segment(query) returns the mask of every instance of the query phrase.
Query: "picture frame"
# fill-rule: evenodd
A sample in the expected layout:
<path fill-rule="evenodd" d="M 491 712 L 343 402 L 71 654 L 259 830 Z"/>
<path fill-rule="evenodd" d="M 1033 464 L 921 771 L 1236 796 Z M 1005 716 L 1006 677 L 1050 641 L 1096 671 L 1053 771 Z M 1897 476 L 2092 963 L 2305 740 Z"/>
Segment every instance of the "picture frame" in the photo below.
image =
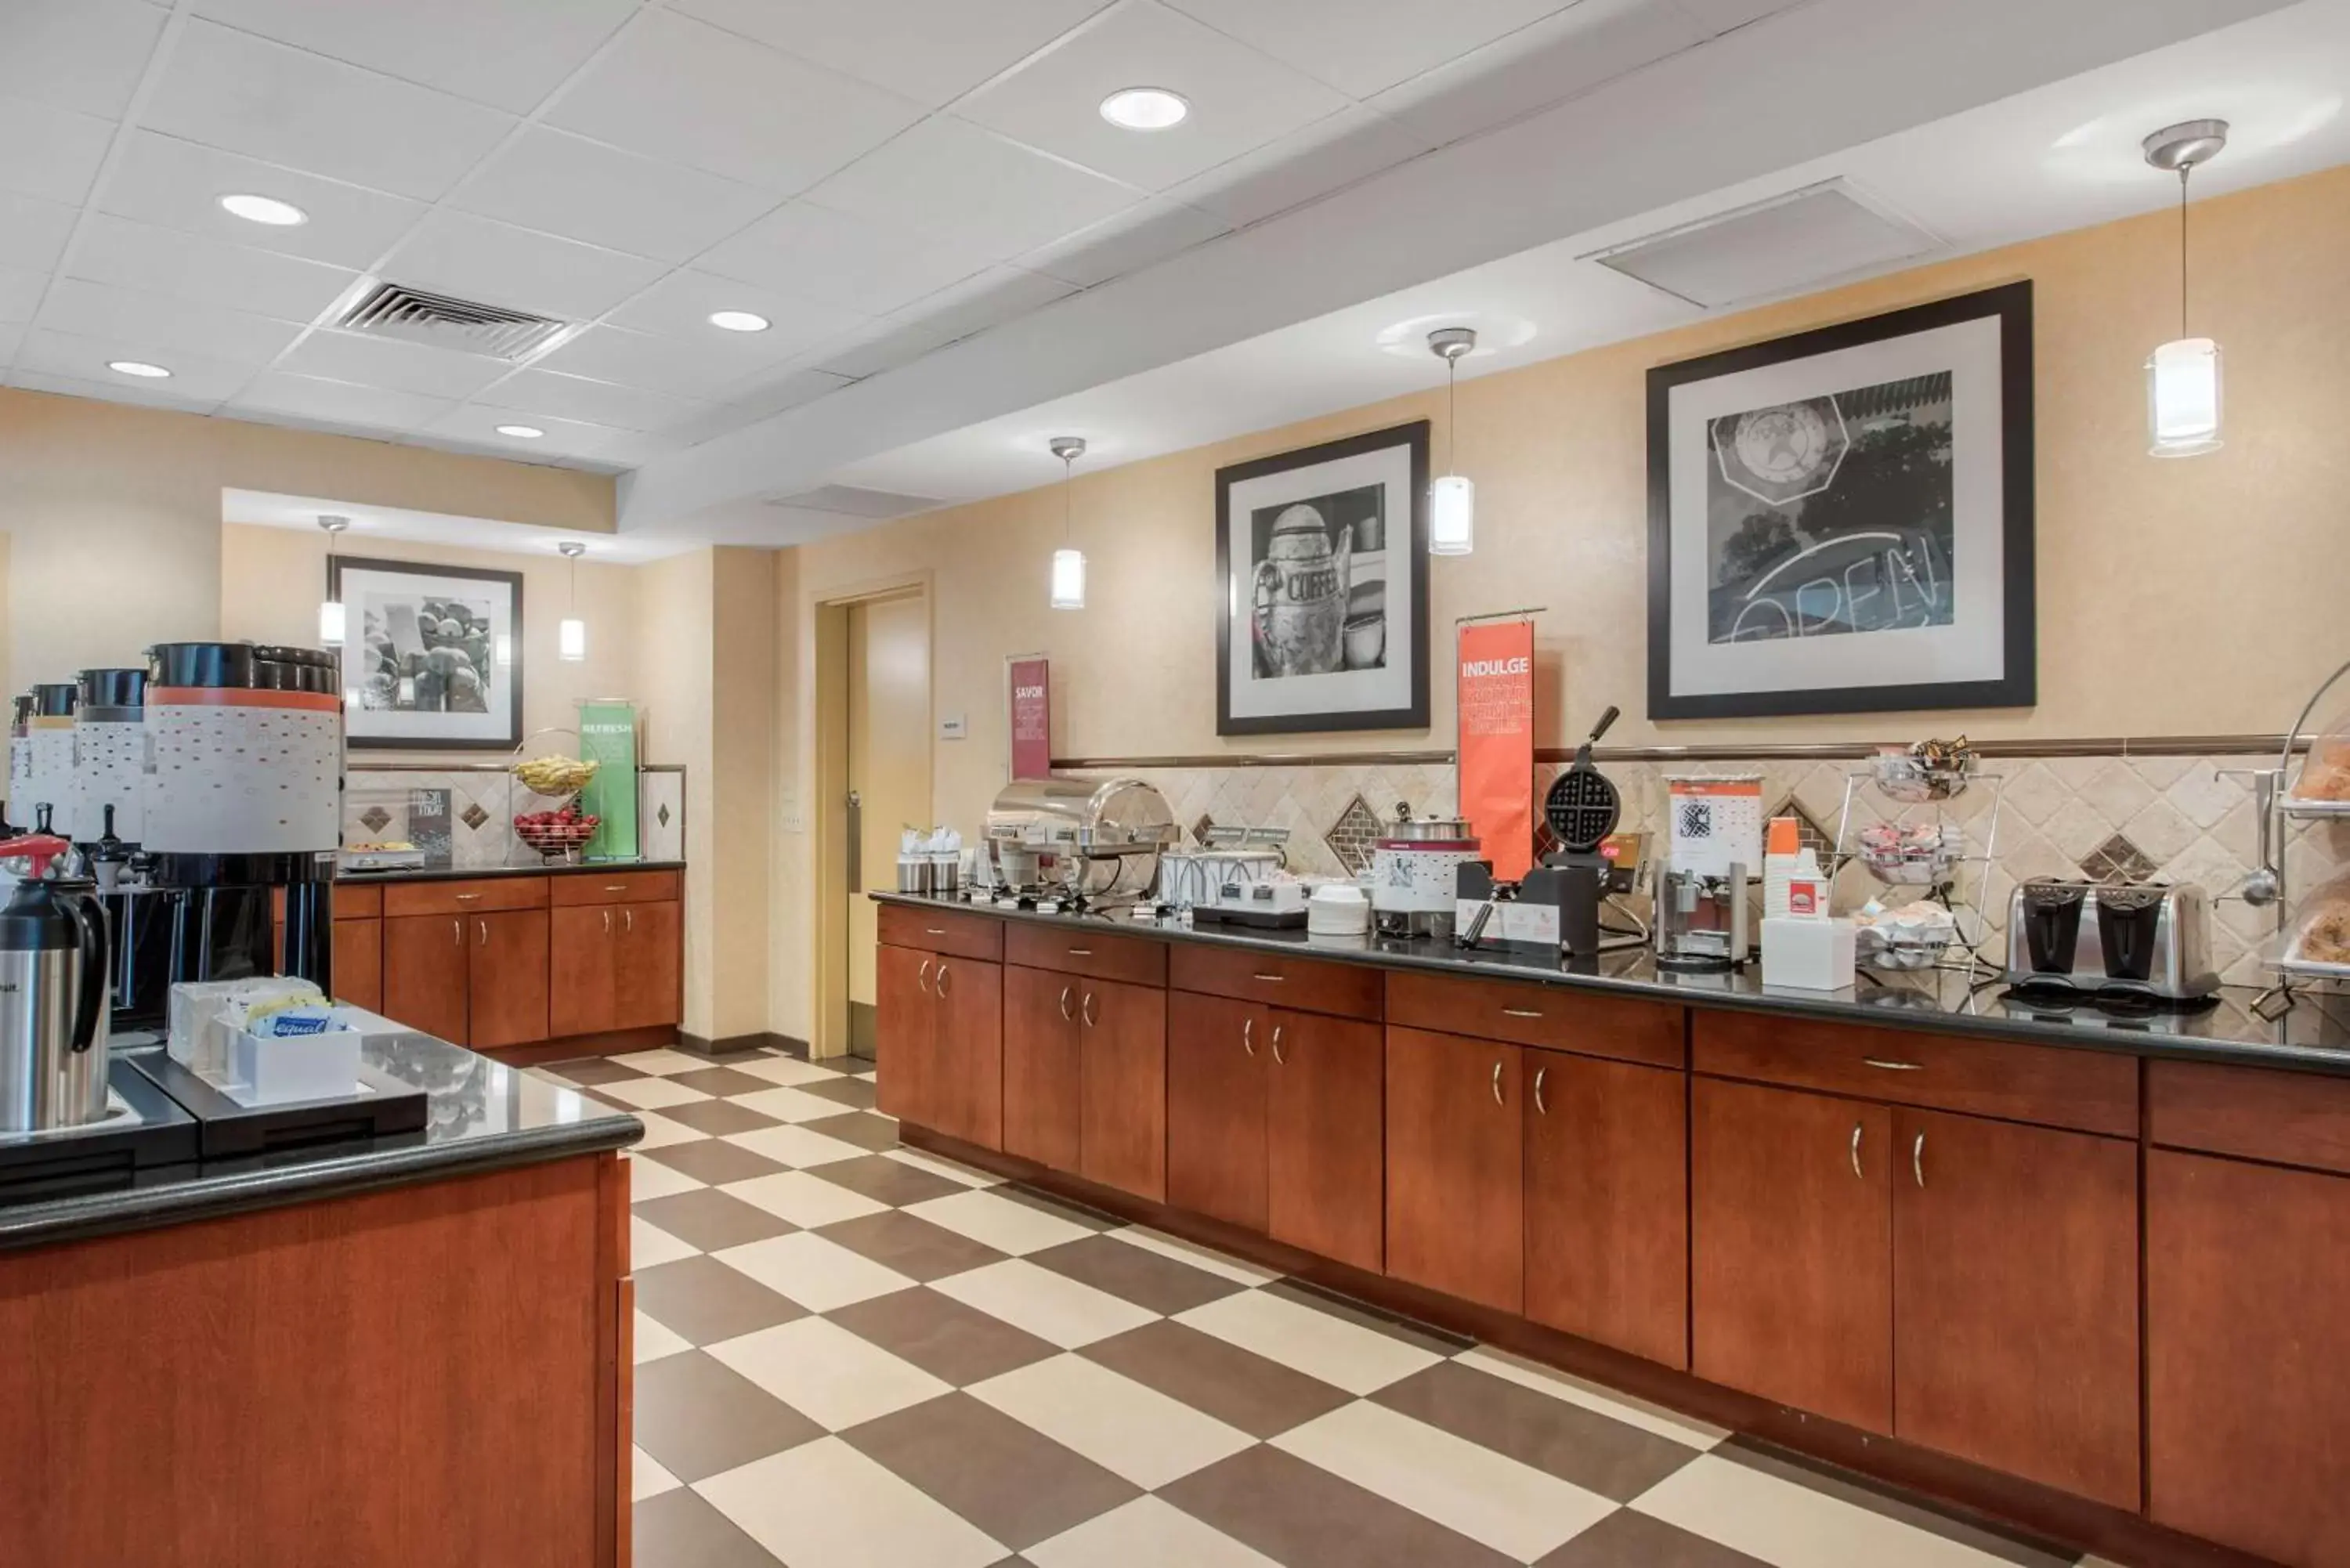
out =
<path fill-rule="evenodd" d="M 523 577 L 515 572 L 337 556 L 328 562 L 328 596 L 346 606 L 346 637 L 343 650 L 347 742 L 352 749 L 437 751 L 511 750 L 522 740 L 524 664 Z"/>
<path fill-rule="evenodd" d="M 1667 720 L 2031 706 L 2036 700 L 2033 286 L 2027 280 L 1650 369 L 1647 385 L 1648 508 L 1648 716 Z"/>
<path fill-rule="evenodd" d="M 1217 732 L 1222 735 L 1427 728 L 1429 722 L 1429 591 L 1427 547 L 1430 421 L 1419 421 L 1218 469 L 1215 516 Z"/>

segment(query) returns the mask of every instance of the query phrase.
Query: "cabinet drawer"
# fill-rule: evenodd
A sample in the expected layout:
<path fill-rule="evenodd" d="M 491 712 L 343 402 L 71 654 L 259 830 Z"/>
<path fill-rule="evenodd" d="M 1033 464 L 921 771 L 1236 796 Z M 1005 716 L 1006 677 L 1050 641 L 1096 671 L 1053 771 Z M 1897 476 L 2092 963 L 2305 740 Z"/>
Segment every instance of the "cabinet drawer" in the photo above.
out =
<path fill-rule="evenodd" d="M 547 877 L 542 875 L 507 877 L 395 884 L 381 888 L 385 916 L 466 915 L 504 910 L 545 908 L 548 901 Z"/>
<path fill-rule="evenodd" d="M 1561 988 L 1481 979 L 1455 978 L 1399 971 L 1387 976 L 1387 1017 L 1389 1023 L 1559 1049 L 1586 1054 L 1678 1068 L 1686 1063 L 1683 1009 L 1669 1004 L 1579 993 Z"/>
<path fill-rule="evenodd" d="M 589 871 L 547 877 L 549 899 L 556 908 L 613 903 L 674 901 L 680 897 L 680 876 L 673 870 L 602 873 Z"/>
<path fill-rule="evenodd" d="M 332 919 L 337 920 L 379 919 L 383 914 L 383 889 L 379 887 L 337 885 L 331 895 Z M 282 890 L 278 900 L 278 918 L 282 919 L 283 906 Z"/>
<path fill-rule="evenodd" d="M 1169 954 L 1169 983 L 1172 988 L 1263 1002 L 1282 1007 L 1377 1021 L 1384 1017 L 1382 972 L 1373 968 L 1265 953 L 1177 944 Z"/>
<path fill-rule="evenodd" d="M 2117 1054 L 1874 1027 L 1817 1023 L 1779 1016 L 1699 1009 L 1693 1018 L 1691 1065 L 1697 1072 L 2131 1137 L 2138 1129 L 2137 1061 Z"/>
<path fill-rule="evenodd" d="M 989 916 L 883 903 L 877 910 L 879 940 L 885 944 L 988 961 L 1002 959 L 1004 921 Z"/>
<path fill-rule="evenodd" d="M 2176 1061 L 2153 1061 L 2147 1065 L 2148 1127 L 2154 1143 L 2350 1175 L 2350 1080 L 2311 1074 Z"/>
<path fill-rule="evenodd" d="M 1161 943 L 1135 938 L 1104 935 L 1078 925 L 1063 929 L 1016 921 L 1004 923 L 1004 959 L 1010 963 L 1153 987 L 1164 987 L 1167 974 L 1166 947 Z"/>

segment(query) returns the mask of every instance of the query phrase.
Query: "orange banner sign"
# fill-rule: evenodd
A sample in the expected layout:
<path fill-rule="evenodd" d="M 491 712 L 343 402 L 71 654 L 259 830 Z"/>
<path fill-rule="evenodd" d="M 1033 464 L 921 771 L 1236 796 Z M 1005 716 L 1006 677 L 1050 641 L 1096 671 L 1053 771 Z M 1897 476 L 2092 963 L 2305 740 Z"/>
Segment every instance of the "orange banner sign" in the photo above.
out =
<path fill-rule="evenodd" d="M 1457 640 L 1458 784 L 1461 815 L 1469 821 L 1498 879 L 1521 879 L 1533 863 L 1534 834 L 1534 625 L 1529 621 L 1479 624 L 1461 628 Z"/>

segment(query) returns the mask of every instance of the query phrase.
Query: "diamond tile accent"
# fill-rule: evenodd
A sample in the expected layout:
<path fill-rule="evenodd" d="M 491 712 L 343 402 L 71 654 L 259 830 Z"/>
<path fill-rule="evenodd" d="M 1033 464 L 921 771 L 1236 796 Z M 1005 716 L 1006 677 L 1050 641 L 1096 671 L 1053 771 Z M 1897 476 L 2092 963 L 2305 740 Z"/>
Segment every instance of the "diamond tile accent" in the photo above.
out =
<path fill-rule="evenodd" d="M 1374 846 L 1383 828 L 1382 821 L 1359 794 L 1355 794 L 1323 834 L 1324 840 L 1346 871 L 1358 877 L 1368 869 L 1372 862 Z"/>
<path fill-rule="evenodd" d="M 656 820 L 659 825 L 665 827 L 670 824 L 671 817 L 670 806 L 665 802 L 658 807 L 656 814 Z"/>
<path fill-rule="evenodd" d="M 371 832 L 380 833 L 392 821 L 392 815 L 380 805 L 369 805 L 359 814 L 359 821 Z"/>
<path fill-rule="evenodd" d="M 460 815 L 460 819 L 469 829 L 478 831 L 484 825 L 491 820 L 490 814 L 484 810 L 478 803 L 472 803 L 467 805 Z"/>
<path fill-rule="evenodd" d="M 2126 836 L 2116 833 L 2099 845 L 2081 860 L 2081 868 L 2094 880 L 2125 883 L 2143 882 L 2151 877 L 2158 867 Z"/>

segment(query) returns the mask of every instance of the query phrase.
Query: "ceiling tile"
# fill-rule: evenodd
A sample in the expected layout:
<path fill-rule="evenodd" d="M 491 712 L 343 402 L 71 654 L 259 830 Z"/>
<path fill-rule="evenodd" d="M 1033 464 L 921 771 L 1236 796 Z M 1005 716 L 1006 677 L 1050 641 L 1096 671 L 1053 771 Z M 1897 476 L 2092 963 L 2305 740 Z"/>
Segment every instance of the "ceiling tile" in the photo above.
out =
<path fill-rule="evenodd" d="M 905 307 L 892 318 L 919 327 L 937 336 L 942 343 L 954 341 L 1024 315 L 1077 291 L 1076 286 L 1058 278 L 1010 266 L 997 266 Z"/>
<path fill-rule="evenodd" d="M 452 400 L 269 369 L 257 376 L 243 392 L 228 403 L 224 412 L 255 410 L 288 414 L 306 420 L 352 427 L 404 430 L 424 427 L 455 408 Z"/>
<path fill-rule="evenodd" d="M 247 246 L 358 268 L 371 267 L 429 209 L 414 201 L 272 165 L 259 161 L 143 130 L 130 137 L 96 205 L 102 211 Z M 257 224 L 232 216 L 218 206 L 219 196 L 234 193 L 260 194 L 288 202 L 307 213 L 306 223 L 283 227 Z"/>
<path fill-rule="evenodd" d="M 471 402 L 436 419 L 421 432 L 426 435 L 464 441 L 503 455 L 526 460 L 593 455 L 630 432 L 592 423 L 534 414 L 528 422 L 545 433 L 536 440 L 498 435 L 495 426 L 519 422 L 515 410 Z"/>
<path fill-rule="evenodd" d="M 140 124 L 167 134 L 389 192 L 430 200 L 439 198 L 494 146 L 514 123 L 509 116 L 471 102 L 199 20 L 186 26 Z"/>
<path fill-rule="evenodd" d="M 806 367 L 850 379 L 859 379 L 882 374 L 910 363 L 944 346 L 949 339 L 920 323 L 894 318 L 872 323 L 847 334 L 805 357 Z"/>
<path fill-rule="evenodd" d="M 793 296 L 834 303 L 864 315 L 883 314 L 975 273 L 992 258 L 975 247 L 880 226 L 802 201 L 787 204 L 695 260 L 697 269 L 755 284 Z"/>
<path fill-rule="evenodd" d="M 661 275 L 664 265 L 442 209 L 432 214 L 391 255 L 381 271 L 387 278 L 455 296 L 574 320 L 597 317 Z"/>
<path fill-rule="evenodd" d="M 937 0 L 671 0 L 676 10 L 937 108 L 1026 57 L 1102 8 L 1109 0 L 990 0 L 986 5 L 939 4 Z"/>
<path fill-rule="evenodd" d="M 85 200 L 116 129 L 109 120 L 27 99 L 0 96 L 0 187 L 58 202 L 78 204 Z"/>
<path fill-rule="evenodd" d="M 794 192 L 879 144 L 920 117 L 921 110 L 911 102 L 673 13 L 647 10 L 565 93 L 546 117 L 546 122 L 619 146 L 784 193 Z"/>
<path fill-rule="evenodd" d="M 1166 196 L 1219 214 L 1236 226 L 1251 224 L 1340 189 L 1434 148 L 1439 139 L 1400 120 L 1351 104 L 1346 109 L 1171 189 Z"/>
<path fill-rule="evenodd" d="M 1672 0 L 1673 4 L 1705 28 L 1709 35 L 1718 35 L 1793 7 L 1799 0 Z"/>
<path fill-rule="evenodd" d="M 1706 34 L 1681 11 L 1651 0 L 1583 0 L 1580 4 L 1373 98 L 1370 107 L 1402 119 L 1444 142 L 1469 136 L 1529 114 L 1702 41 Z"/>
<path fill-rule="evenodd" d="M 5 366 L 5 362 L 14 356 L 27 329 L 18 321 L 0 320 L 0 366 Z M 4 278 L 0 280 L 0 293 L 4 293 L 6 286 Z"/>
<path fill-rule="evenodd" d="M 1020 265 L 1085 287 L 1147 266 L 1230 231 L 1232 224 L 1212 213 L 1164 198 L 1156 198 L 1020 258 Z"/>
<path fill-rule="evenodd" d="M 477 401 L 497 407 L 631 431 L 653 431 L 684 420 L 700 410 L 700 403 L 650 391 L 530 368 L 518 372 L 479 395 Z"/>
<path fill-rule="evenodd" d="M 544 127 L 532 127 L 492 157 L 449 202 L 457 208 L 577 240 L 676 263 L 691 259 L 777 204 L 775 193 L 677 164 L 649 158 Z"/>
<path fill-rule="evenodd" d="M 295 321 L 310 321 L 335 302 L 359 276 L 356 271 L 94 213 L 87 218 L 66 271 L 73 277 Z"/>
<path fill-rule="evenodd" d="M 692 342 L 732 337 L 737 340 L 732 351 L 766 358 L 770 363 L 858 321 L 855 314 L 688 268 L 673 272 L 610 315 L 614 324 L 639 331 L 661 334 Z M 708 316 L 721 310 L 744 310 L 765 317 L 772 326 L 758 333 L 731 333 L 709 324 Z"/>
<path fill-rule="evenodd" d="M 166 389 L 175 383 L 96 381 L 30 369 L 21 364 L 7 377 L 8 384 L 29 390 L 176 411 L 204 413 L 213 410 L 220 400 L 217 397 L 197 397 Z"/>
<path fill-rule="evenodd" d="M 54 267 L 74 226 L 76 209 L 0 190 L 0 264 L 47 273 Z"/>
<path fill-rule="evenodd" d="M 686 421 L 666 428 L 662 434 L 681 446 L 691 446 L 805 404 L 855 383 L 848 378 L 818 370 L 793 369 L 746 388 L 723 405 L 712 405 Z"/>
<path fill-rule="evenodd" d="M 52 285 L 38 321 L 42 327 L 61 332 L 120 340 L 137 346 L 129 357 L 168 363 L 174 350 L 231 362 L 265 363 L 289 344 L 301 329 L 299 325 L 217 306 L 202 305 L 154 293 L 62 277 Z"/>
<path fill-rule="evenodd" d="M 49 280 L 45 273 L 0 267 L 0 323 L 24 323 L 31 320 Z M 5 361 L 5 355 L 0 355 L 0 361 Z"/>
<path fill-rule="evenodd" d="M 1176 8 L 1358 99 L 1367 97 L 1567 7 L 1575 0 L 1446 0 L 1440 5 L 1419 0 L 1166 0 Z"/>
<path fill-rule="evenodd" d="M 507 361 L 355 333 L 323 329 L 311 332 L 276 361 L 277 368 L 306 375 L 441 398 L 467 399 L 515 368 Z"/>
<path fill-rule="evenodd" d="M 1142 192 L 1083 169 L 1020 146 L 953 117 L 937 115 L 823 182 L 808 194 L 817 204 L 873 223 L 965 244 L 989 260 L 1003 259 L 1054 241 L 1137 203 Z"/>
<path fill-rule="evenodd" d="M 195 13 L 314 52 L 522 114 L 534 108 L 639 8 L 640 0 L 407 0 L 325 4 L 318 0 L 196 0 Z"/>
<path fill-rule="evenodd" d="M 193 353 L 158 354 L 152 345 L 126 339 L 89 337 L 36 327 L 27 333 L 17 353 L 16 369 L 78 379 L 106 389 L 104 394 L 132 401 L 217 402 L 234 394 L 255 373 L 253 365 L 224 362 Z M 161 383 L 115 376 L 105 369 L 110 361 L 138 358 L 161 363 L 173 373 L 170 380 Z"/>
<path fill-rule="evenodd" d="M 955 113 L 1027 144 L 1149 190 L 1164 189 L 1338 110 L 1348 101 L 1339 92 L 1153 0 L 1123 0 L 1110 11 L 1057 46 L 958 103 Z M 1180 125 L 1159 131 L 1137 132 L 1112 126 L 1098 112 L 1103 99 L 1120 88 L 1146 85 L 1168 88 L 1189 99 L 1191 112 Z"/>
<path fill-rule="evenodd" d="M 63 107 L 119 119 L 126 109 L 164 24 L 168 12 L 139 0 L 10 0 L 0 7 L 0 93 L 31 97 Z"/>
<path fill-rule="evenodd" d="M 660 336 L 608 326 L 589 327 L 534 363 L 544 369 L 690 398 L 712 398 L 754 376 L 771 371 L 783 355 L 772 347 L 750 341 L 764 335 L 731 334 L 706 327 L 698 338 Z"/>

